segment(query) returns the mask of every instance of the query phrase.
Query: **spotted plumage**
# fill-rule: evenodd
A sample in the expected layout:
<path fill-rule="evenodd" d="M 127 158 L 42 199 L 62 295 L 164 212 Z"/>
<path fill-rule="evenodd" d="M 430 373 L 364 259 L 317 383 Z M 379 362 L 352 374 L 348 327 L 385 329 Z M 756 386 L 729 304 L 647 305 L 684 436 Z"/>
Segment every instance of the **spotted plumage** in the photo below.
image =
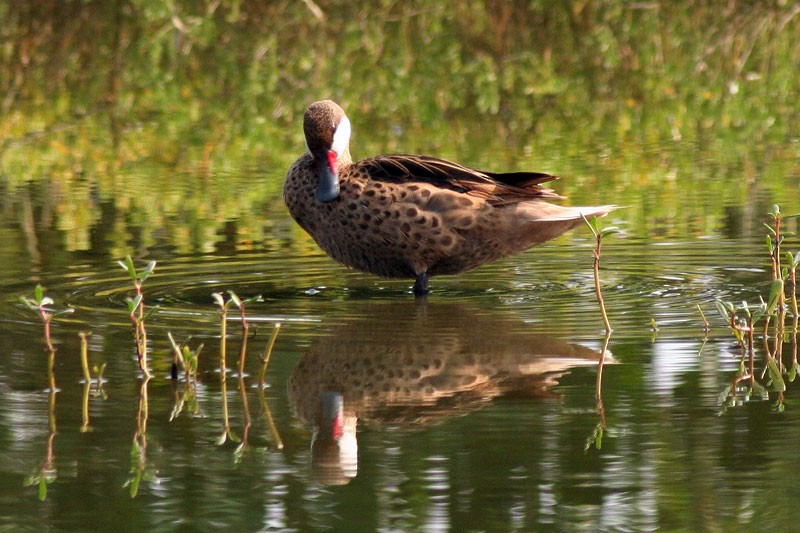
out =
<path fill-rule="evenodd" d="M 291 215 L 333 259 L 353 268 L 383 277 L 415 279 L 415 294 L 428 293 L 428 275 L 460 273 L 497 259 L 518 253 L 549 240 L 582 223 L 581 213 L 587 217 L 605 215 L 613 206 L 585 207 L 561 207 L 543 199 L 560 197 L 542 184 L 557 178 L 547 174 L 527 172 L 499 173 L 481 171 L 433 157 L 403 154 L 382 155 L 353 162 L 349 150 L 350 123 L 343 110 L 334 102 L 328 100 L 313 103 L 304 115 L 304 130 L 308 152 L 299 158 L 288 171 L 284 188 L 284 199 Z"/>

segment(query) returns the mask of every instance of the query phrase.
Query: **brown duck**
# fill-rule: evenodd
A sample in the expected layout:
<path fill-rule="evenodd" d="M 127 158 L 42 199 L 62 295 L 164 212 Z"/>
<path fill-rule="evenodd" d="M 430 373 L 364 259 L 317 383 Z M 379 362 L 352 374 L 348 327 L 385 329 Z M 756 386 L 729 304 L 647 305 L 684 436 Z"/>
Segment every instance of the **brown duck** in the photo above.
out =
<path fill-rule="evenodd" d="M 304 114 L 304 131 L 308 152 L 298 159 L 288 171 L 284 188 L 284 199 L 291 215 L 333 259 L 353 268 L 383 277 L 415 279 L 414 293 L 420 295 L 428 293 L 428 276 L 460 273 L 497 259 L 515 254 L 554 238 L 583 223 L 582 216 L 604 216 L 615 206 L 563 207 L 542 200 L 561 197 L 541 184 L 554 180 L 556 176 L 531 172 L 500 173 L 481 171 L 433 157 L 403 154 L 380 155 L 354 162 L 349 152 L 350 122 L 341 107 L 332 101 L 324 100 L 311 105 Z"/>

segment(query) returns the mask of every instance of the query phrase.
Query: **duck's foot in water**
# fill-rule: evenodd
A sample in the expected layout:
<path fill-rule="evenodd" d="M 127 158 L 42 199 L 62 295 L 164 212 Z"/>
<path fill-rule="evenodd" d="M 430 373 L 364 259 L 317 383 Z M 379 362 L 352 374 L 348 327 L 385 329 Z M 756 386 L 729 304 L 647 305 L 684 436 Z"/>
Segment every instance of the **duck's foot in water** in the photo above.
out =
<path fill-rule="evenodd" d="M 426 296 L 430 292 L 429 289 L 428 276 L 426 272 L 421 272 L 417 277 L 413 289 L 415 296 Z"/>

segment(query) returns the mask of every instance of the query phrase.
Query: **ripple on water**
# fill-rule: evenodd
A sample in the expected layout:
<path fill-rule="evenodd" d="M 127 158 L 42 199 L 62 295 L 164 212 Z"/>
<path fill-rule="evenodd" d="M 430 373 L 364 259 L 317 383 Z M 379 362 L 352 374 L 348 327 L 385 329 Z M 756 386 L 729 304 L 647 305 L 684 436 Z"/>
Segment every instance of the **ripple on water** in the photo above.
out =
<path fill-rule="evenodd" d="M 270 250 L 225 256 L 209 254 L 156 257 L 156 271 L 144 284 L 145 301 L 167 319 L 204 322 L 216 321 L 218 314 L 210 294 L 232 290 L 244 298 L 261 294 L 266 302 L 250 306 L 255 314 L 286 319 L 323 316 L 360 300 L 410 301 L 411 280 L 384 280 L 337 265 L 320 252 L 305 253 Z M 608 311 L 616 332 L 648 332 L 652 320 L 667 326 L 694 328 L 700 324 L 697 304 L 713 314 L 714 299 L 747 299 L 756 297 L 766 274 L 752 262 L 760 251 L 737 242 L 705 241 L 663 244 L 631 239 L 609 239 L 602 251 L 601 282 Z M 551 324 L 567 332 L 583 331 L 592 336 L 602 329 L 594 289 L 592 269 L 592 243 L 586 239 L 561 239 L 516 256 L 458 276 L 433 277 L 431 301 L 467 301 L 515 316 L 526 323 Z M 40 280 L 57 305 L 74 307 L 78 312 L 67 321 L 86 315 L 110 325 L 128 325 L 126 298 L 132 294 L 129 278 L 114 261 L 101 263 L 78 263 Z M 3 286 L 2 313 L 5 320 L 34 323 L 36 318 L 19 303 L 19 296 L 32 294 L 33 281 Z"/>

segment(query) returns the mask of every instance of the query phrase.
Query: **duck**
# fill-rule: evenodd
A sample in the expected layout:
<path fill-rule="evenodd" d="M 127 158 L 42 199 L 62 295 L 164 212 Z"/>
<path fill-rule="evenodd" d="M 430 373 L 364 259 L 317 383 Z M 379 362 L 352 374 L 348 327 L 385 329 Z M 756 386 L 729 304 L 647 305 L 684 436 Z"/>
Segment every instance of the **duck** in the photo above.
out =
<path fill-rule="evenodd" d="M 479 170 L 432 156 L 397 153 L 373 156 L 354 161 L 350 153 L 351 123 L 343 109 L 331 99 L 312 103 L 304 113 L 303 128 L 307 150 L 288 170 L 283 189 L 283 198 L 291 216 L 332 259 L 349 267 L 384 278 L 414 279 L 413 291 L 416 296 L 428 295 L 430 276 L 460 274 L 495 260 L 517 254 L 550 240 L 584 223 L 584 218 L 604 216 L 617 206 L 567 207 L 546 200 L 564 198 L 544 185 L 559 177 L 541 172 L 495 172 Z"/>

